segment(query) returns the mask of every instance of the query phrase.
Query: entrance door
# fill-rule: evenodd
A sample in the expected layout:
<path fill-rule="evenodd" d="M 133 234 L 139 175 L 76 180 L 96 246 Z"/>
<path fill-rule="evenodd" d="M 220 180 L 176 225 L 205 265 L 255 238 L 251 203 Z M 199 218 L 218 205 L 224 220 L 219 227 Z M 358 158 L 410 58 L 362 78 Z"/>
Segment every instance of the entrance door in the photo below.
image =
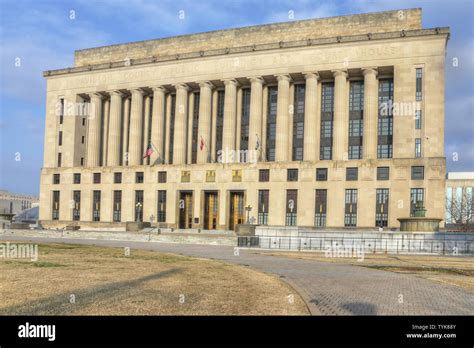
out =
<path fill-rule="evenodd" d="M 188 228 L 192 228 L 193 215 L 192 198 L 192 192 L 188 191 L 180 191 L 179 208 L 179 228 L 184 229 Z"/>
<path fill-rule="evenodd" d="M 345 218 L 344 222 L 346 227 L 356 227 L 357 225 L 357 189 L 346 189 L 345 194 Z"/>
<path fill-rule="evenodd" d="M 230 230 L 234 230 L 235 226 L 244 222 L 244 192 L 230 192 L 230 204 L 229 227 Z"/>
<path fill-rule="evenodd" d="M 204 223 L 204 229 L 217 229 L 218 204 L 218 196 L 217 192 L 205 192 Z"/>

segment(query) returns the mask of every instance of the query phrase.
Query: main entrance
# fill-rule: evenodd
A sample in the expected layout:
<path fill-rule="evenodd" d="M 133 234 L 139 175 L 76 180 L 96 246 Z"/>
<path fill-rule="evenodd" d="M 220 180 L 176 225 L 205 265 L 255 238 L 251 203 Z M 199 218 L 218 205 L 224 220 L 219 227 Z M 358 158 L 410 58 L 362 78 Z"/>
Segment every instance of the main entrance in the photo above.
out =
<path fill-rule="evenodd" d="M 188 228 L 192 228 L 193 214 L 193 195 L 192 191 L 180 191 L 179 198 L 179 228 L 184 229 Z"/>
<path fill-rule="evenodd" d="M 234 231 L 235 225 L 244 223 L 244 192 L 230 192 L 230 204 L 229 225 L 229 229 Z"/>
<path fill-rule="evenodd" d="M 205 192 L 204 197 L 205 202 L 204 209 L 204 224 L 203 228 L 211 230 L 213 229 L 217 229 L 218 211 L 218 196 L 217 192 Z"/>

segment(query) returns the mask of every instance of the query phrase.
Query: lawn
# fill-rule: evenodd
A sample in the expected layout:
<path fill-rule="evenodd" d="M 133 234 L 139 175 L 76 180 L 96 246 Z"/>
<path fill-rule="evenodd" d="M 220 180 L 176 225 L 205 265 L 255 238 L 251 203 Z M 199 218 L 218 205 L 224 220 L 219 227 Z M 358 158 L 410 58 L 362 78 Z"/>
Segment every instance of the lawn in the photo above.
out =
<path fill-rule="evenodd" d="M 304 315 L 309 314 L 307 307 L 295 290 L 275 276 L 263 273 L 241 266 L 228 264 L 213 260 L 201 259 L 156 252 L 131 249 L 128 256 L 123 248 L 109 248 L 81 245 L 39 244 L 39 259 L 35 262 L 25 259 L 0 259 L 0 314 L 5 315 Z"/>

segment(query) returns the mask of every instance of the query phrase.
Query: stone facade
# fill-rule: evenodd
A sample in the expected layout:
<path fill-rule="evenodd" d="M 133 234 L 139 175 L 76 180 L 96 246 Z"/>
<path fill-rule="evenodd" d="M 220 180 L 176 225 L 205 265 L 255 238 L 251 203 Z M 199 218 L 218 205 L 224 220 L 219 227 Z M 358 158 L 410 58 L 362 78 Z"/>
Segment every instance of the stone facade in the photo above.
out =
<path fill-rule="evenodd" d="M 65 225 L 76 219 L 79 224 L 98 223 L 111 224 L 120 214 L 119 224 L 140 219 L 172 227 L 231 229 L 246 219 L 271 225 L 321 225 L 329 227 L 375 227 L 378 215 L 388 227 L 398 228 L 397 218 L 411 215 L 413 190 L 417 189 L 429 217 L 444 217 L 445 160 L 444 155 L 444 64 L 449 28 L 421 29 L 421 9 L 405 10 L 291 22 L 198 34 L 76 51 L 75 67 L 43 73 L 47 79 L 47 100 L 44 163 L 41 176 L 40 217 L 44 225 Z M 218 150 L 249 150 L 251 163 L 221 162 Z M 391 120 L 381 120 L 381 101 L 388 101 L 395 107 Z M 326 190 L 326 201 L 317 208 L 316 190 Z M 378 167 L 390 168 L 388 179 L 378 178 Z M 386 189 L 387 200 L 377 205 L 378 189 Z M 317 168 L 327 170 L 327 180 L 316 181 Z M 149 158 L 143 158 L 149 144 L 154 150 Z M 166 182 L 159 182 L 159 172 L 166 172 Z M 121 183 L 114 183 L 116 173 L 121 173 Z M 83 104 L 89 106 L 86 113 L 78 111 Z M 268 190 L 268 197 L 259 197 L 261 190 Z M 120 190 L 120 202 L 113 196 Z M 160 200 L 158 191 L 167 191 Z"/>

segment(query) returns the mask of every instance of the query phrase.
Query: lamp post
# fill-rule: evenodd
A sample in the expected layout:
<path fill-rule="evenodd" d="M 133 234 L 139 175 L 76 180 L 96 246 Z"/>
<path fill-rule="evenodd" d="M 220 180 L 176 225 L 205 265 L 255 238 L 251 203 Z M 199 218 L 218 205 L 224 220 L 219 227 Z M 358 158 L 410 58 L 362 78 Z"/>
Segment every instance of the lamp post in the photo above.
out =
<path fill-rule="evenodd" d="M 251 205 L 250 204 L 246 206 L 245 209 L 247 212 L 247 219 L 246 223 L 249 224 L 250 224 L 250 212 L 252 209 Z"/>

